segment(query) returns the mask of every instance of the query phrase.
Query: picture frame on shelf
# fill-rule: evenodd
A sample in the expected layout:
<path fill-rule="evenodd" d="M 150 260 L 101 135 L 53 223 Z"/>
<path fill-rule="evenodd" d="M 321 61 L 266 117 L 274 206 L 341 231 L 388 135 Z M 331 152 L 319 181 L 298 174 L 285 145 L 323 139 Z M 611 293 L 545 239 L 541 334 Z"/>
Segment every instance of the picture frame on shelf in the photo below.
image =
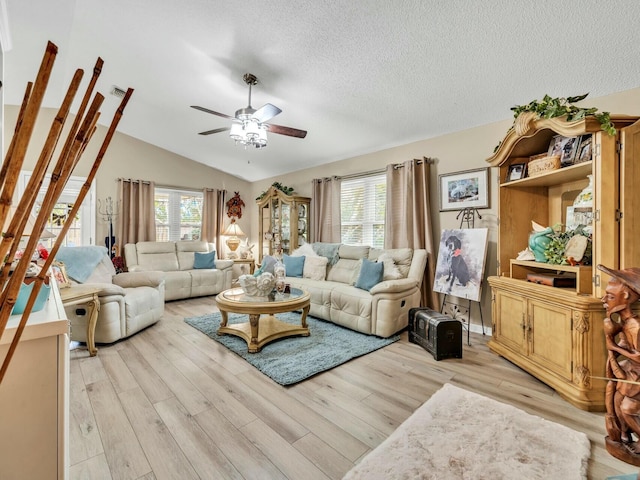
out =
<path fill-rule="evenodd" d="M 560 135 L 555 135 L 551 141 L 548 150 L 548 156 L 554 156 L 559 155 L 560 157 L 562 167 L 572 165 L 574 161 L 580 142 L 581 136 L 567 137 Z"/>
<path fill-rule="evenodd" d="M 54 261 L 51 266 L 51 276 L 55 279 L 57 284 L 59 288 L 66 288 L 71 287 L 71 283 L 67 274 L 65 266 L 63 262 Z"/>
<path fill-rule="evenodd" d="M 489 208 L 489 168 L 481 168 L 438 175 L 439 201 L 440 211 L 461 210 L 467 208 L 474 208 L 478 209 Z"/>
<path fill-rule="evenodd" d="M 527 163 L 517 163 L 509 166 L 507 174 L 506 182 L 517 180 L 521 179 L 526 177 L 526 171 Z"/>
<path fill-rule="evenodd" d="M 582 136 L 577 152 L 575 157 L 574 164 L 584 163 L 592 160 L 592 138 L 591 134 L 587 134 Z"/>

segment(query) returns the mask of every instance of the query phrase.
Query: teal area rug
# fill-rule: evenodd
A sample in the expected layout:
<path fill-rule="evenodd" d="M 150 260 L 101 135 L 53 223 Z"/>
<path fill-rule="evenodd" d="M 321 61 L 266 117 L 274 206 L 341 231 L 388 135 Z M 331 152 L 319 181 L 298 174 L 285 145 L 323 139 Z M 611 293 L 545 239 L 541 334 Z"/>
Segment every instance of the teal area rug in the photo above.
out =
<path fill-rule="evenodd" d="M 218 311 L 204 316 L 188 318 L 184 322 L 204 333 L 240 356 L 263 373 L 282 385 L 290 385 L 337 366 L 357 357 L 364 355 L 391 344 L 399 340 L 399 335 L 383 338 L 362 334 L 310 316 L 307 317 L 307 323 L 310 330 L 310 337 L 290 337 L 274 341 L 264 346 L 260 352 L 251 354 L 247 352 L 247 343 L 242 339 L 232 335 L 217 336 L 216 332 L 220 324 L 221 316 Z M 300 325 L 300 312 L 276 314 L 279 320 Z M 229 314 L 228 324 L 247 322 L 249 316 L 242 314 Z"/>

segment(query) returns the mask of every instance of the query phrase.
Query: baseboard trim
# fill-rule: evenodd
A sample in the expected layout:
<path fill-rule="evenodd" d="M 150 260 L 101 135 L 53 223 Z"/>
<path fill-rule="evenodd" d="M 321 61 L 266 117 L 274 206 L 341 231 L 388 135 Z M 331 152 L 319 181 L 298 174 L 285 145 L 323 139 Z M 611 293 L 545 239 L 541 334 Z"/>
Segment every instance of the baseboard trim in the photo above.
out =
<path fill-rule="evenodd" d="M 482 326 L 477 324 L 473 323 L 469 325 L 469 328 L 470 332 L 475 333 L 481 334 L 483 333 Z M 484 326 L 484 334 L 490 336 L 492 336 L 492 330 L 490 327 Z"/>

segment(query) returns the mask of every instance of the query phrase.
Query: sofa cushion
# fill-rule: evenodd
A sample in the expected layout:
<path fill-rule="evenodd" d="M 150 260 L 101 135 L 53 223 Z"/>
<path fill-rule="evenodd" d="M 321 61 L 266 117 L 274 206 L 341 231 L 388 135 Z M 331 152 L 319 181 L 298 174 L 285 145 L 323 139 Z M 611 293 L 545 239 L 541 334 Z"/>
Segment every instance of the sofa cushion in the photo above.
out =
<path fill-rule="evenodd" d="M 340 259 L 350 259 L 359 260 L 364 258 L 368 258 L 370 247 L 361 245 L 346 245 L 342 244 L 344 245 L 340 245 L 339 251 L 339 255 Z"/>
<path fill-rule="evenodd" d="M 394 280 L 398 279 L 403 278 L 402 274 L 399 269 L 396 265 L 391 255 L 387 253 L 383 253 L 378 257 L 377 262 L 383 264 L 383 280 Z"/>
<path fill-rule="evenodd" d="M 291 256 L 296 256 L 315 257 L 319 257 L 319 255 L 314 250 L 312 245 L 308 243 L 304 243 L 306 244 L 303 244 L 291 253 Z"/>
<path fill-rule="evenodd" d="M 320 256 L 305 257 L 303 272 L 303 278 L 308 278 L 308 279 L 324 281 L 326 277 L 328 260 L 326 257 Z"/>
<path fill-rule="evenodd" d="M 373 261 L 377 260 L 380 255 L 385 254 L 390 255 L 402 275 L 402 278 L 407 278 L 408 276 L 413 258 L 413 249 L 409 248 L 387 249 L 382 249 L 370 248 L 368 259 Z"/>
<path fill-rule="evenodd" d="M 303 270 L 305 262 L 305 256 L 290 256 L 285 254 L 283 257 L 283 261 L 285 268 L 287 276 L 294 277 L 303 277 Z"/>
<path fill-rule="evenodd" d="M 174 243 L 180 270 L 185 271 L 194 269 L 194 262 L 195 258 L 194 253 L 198 252 L 201 253 L 208 253 L 215 250 L 213 245 L 203 241 L 178 241 Z M 209 268 L 215 268 L 214 266 Z"/>
<path fill-rule="evenodd" d="M 215 262 L 216 251 L 211 252 L 205 253 L 198 252 L 194 252 L 194 260 L 193 269 L 216 269 Z"/>
<path fill-rule="evenodd" d="M 179 267 L 176 254 L 175 242 L 158 242 L 150 241 L 148 242 L 138 242 L 136 245 L 139 265 L 142 270 L 158 270 L 167 272 L 170 271 L 178 271 Z"/>
<path fill-rule="evenodd" d="M 354 285 L 358 277 L 362 260 L 349 259 L 341 257 L 335 265 L 331 266 L 327 274 L 327 280 L 338 282 L 348 285 Z"/>
<path fill-rule="evenodd" d="M 366 259 L 363 259 L 362 264 L 358 278 L 355 284 L 355 287 L 369 291 L 374 286 L 381 282 L 383 277 L 384 263 L 372 262 Z"/>

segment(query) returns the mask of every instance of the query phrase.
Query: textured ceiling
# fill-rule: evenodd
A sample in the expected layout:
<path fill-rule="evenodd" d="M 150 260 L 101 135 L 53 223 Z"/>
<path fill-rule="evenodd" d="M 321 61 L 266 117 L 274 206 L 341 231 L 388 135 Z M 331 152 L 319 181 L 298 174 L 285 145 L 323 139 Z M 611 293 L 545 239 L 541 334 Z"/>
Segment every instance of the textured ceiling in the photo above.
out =
<path fill-rule="evenodd" d="M 566 96 L 590 92 L 591 98 L 640 86 L 640 3 L 631 0 L 493 1 L 455 0 L 262 1 L 179 0 L 6 0 L 12 50 L 5 53 L 4 103 L 20 105 L 26 82 L 34 78 L 48 39 L 59 45 L 59 52 L 45 104 L 58 107 L 75 68 L 84 67 L 87 77 L 99 55 L 106 61 L 98 88 L 107 94 L 113 85 L 136 89 L 119 128 L 121 132 L 250 181 L 257 180 L 508 118 L 510 107 L 545 95 Z M 260 82 L 253 90 L 254 109 L 268 102 L 284 110 L 272 123 L 308 130 L 305 140 L 270 134 L 268 148 L 248 151 L 234 145 L 226 133 L 200 137 L 196 132 L 228 126 L 228 120 L 191 109 L 189 105 L 199 105 L 231 115 L 247 103 L 247 88 L 241 79 L 244 72 L 254 73 Z M 120 99 L 108 96 L 103 121 L 108 122 Z"/>

